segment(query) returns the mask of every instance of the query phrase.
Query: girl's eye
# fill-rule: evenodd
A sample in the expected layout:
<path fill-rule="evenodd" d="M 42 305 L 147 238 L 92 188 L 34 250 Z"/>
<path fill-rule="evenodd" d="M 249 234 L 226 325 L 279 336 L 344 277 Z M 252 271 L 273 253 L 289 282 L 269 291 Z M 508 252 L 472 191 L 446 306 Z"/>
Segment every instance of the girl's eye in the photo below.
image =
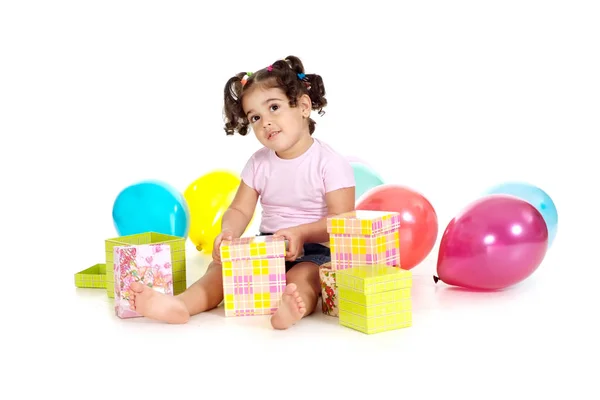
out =
<path fill-rule="evenodd" d="M 252 116 L 250 119 L 252 123 L 256 122 L 258 120 L 258 116 Z"/>
<path fill-rule="evenodd" d="M 275 111 L 279 108 L 278 105 L 272 105 L 271 108 L 272 111 Z"/>

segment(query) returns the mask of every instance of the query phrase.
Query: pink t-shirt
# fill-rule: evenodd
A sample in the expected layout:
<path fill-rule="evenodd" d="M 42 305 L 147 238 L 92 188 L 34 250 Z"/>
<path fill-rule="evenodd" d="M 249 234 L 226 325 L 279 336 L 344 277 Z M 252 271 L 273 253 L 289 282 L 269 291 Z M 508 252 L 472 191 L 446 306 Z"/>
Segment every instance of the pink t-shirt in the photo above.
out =
<path fill-rule="evenodd" d="M 264 233 L 273 233 L 281 229 L 308 223 L 316 222 L 326 216 L 328 212 L 325 198 L 326 193 L 337 189 L 355 186 L 355 179 L 351 163 L 323 142 L 313 138 L 313 143 L 307 151 L 297 158 L 288 160 L 279 158 L 273 151 L 267 148 L 262 148 L 254 153 L 242 171 L 241 177 L 244 182 L 259 193 L 261 205 L 263 210 L 260 227 L 260 231 Z"/>

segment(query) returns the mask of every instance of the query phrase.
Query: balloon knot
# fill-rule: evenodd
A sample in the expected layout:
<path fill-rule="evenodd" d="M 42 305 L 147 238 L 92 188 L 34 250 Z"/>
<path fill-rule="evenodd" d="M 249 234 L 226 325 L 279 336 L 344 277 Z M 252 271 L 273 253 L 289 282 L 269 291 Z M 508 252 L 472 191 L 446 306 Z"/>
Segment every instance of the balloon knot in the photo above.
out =
<path fill-rule="evenodd" d="M 437 283 L 439 281 L 439 277 L 438 277 L 434 275 L 433 278 L 435 283 Z"/>
<path fill-rule="evenodd" d="M 197 245 L 196 248 L 200 253 L 202 250 L 202 246 L 201 245 Z"/>

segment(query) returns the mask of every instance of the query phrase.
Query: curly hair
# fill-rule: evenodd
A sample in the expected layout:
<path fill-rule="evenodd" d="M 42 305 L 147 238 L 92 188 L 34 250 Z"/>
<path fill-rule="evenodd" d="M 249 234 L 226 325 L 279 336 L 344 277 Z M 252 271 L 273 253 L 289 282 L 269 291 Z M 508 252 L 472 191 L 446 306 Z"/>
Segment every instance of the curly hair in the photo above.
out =
<path fill-rule="evenodd" d="M 279 88 L 284 92 L 289 100 L 290 107 L 295 107 L 300 96 L 306 94 L 310 97 L 312 104 L 312 109 L 317 111 L 321 117 L 324 113 L 323 109 L 327 104 L 324 85 L 321 76 L 316 74 L 306 74 L 301 60 L 295 56 L 289 56 L 282 60 L 278 60 L 271 65 L 256 72 L 241 72 L 230 78 L 225 85 L 224 94 L 224 109 L 225 131 L 227 135 L 232 135 L 236 132 L 243 136 L 247 135 L 249 122 L 242 108 L 242 99 L 244 94 L 254 86 L 259 85 L 266 88 Z M 316 122 L 309 117 L 309 131 L 312 136 L 315 129 Z"/>

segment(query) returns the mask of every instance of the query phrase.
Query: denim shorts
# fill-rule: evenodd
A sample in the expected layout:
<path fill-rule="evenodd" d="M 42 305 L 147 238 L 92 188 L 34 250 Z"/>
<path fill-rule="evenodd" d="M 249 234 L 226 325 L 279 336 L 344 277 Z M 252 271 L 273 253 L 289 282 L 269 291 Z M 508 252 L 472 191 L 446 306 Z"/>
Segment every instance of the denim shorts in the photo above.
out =
<path fill-rule="evenodd" d="M 293 261 L 286 261 L 286 273 L 294 266 L 299 263 L 306 262 L 311 262 L 319 266 L 323 264 L 327 263 L 331 261 L 331 257 L 330 248 L 327 247 L 319 243 L 305 243 L 303 247 L 304 253 Z M 261 233 L 257 236 L 272 235 L 272 233 Z"/>

